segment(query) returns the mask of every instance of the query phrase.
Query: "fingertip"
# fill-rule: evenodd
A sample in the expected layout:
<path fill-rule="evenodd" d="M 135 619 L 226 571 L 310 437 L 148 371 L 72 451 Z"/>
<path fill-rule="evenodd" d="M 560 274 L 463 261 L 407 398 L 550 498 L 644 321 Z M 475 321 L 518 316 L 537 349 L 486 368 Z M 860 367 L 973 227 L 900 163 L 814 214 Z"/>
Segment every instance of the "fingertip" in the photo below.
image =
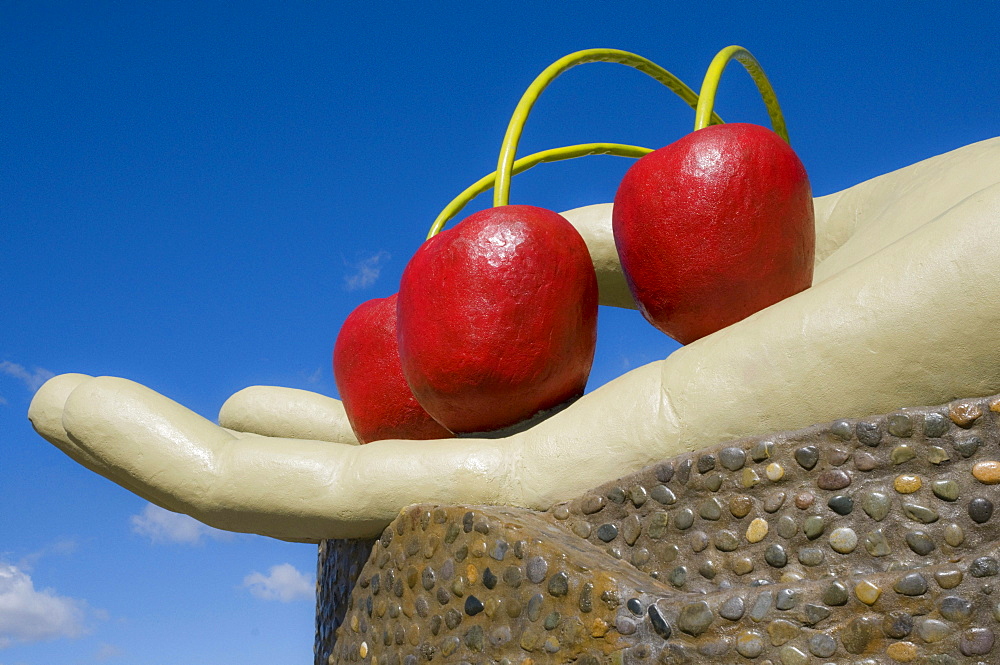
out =
<path fill-rule="evenodd" d="M 66 403 L 71 393 L 84 383 L 92 379 L 89 375 L 74 373 L 68 373 L 53 377 L 47 381 L 38 389 L 33 397 L 28 410 L 28 418 L 35 430 L 43 437 L 50 440 L 54 437 L 65 441 L 66 433 L 62 423 L 62 417 Z"/>

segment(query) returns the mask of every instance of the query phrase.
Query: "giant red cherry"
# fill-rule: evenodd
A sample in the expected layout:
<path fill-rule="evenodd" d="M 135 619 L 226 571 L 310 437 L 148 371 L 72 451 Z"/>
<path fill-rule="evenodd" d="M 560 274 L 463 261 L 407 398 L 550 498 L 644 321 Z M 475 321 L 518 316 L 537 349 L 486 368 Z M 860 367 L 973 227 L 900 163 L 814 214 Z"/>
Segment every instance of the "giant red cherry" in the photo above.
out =
<path fill-rule="evenodd" d="M 386 298 L 370 300 L 358 306 L 346 319 L 336 340 L 333 356 L 333 366 L 336 382 L 347 416 L 356 435 L 362 443 L 390 438 L 407 439 L 429 439 L 452 437 L 452 433 L 434 420 L 419 404 L 410 389 L 402 373 L 397 346 L 396 324 L 397 294 Z"/>
<path fill-rule="evenodd" d="M 398 340 L 403 372 L 419 403 L 439 422 L 455 432 L 485 432 L 513 425 L 583 394 L 592 364 L 596 341 L 597 281 L 587 247 L 576 229 L 558 213 L 532 206 L 508 205 L 481 211 L 423 243 L 405 268 L 401 281 L 398 303 Z"/>
<path fill-rule="evenodd" d="M 764 127 L 748 124 L 722 124 L 701 129 L 638 160 L 625 175 L 616 194 L 613 211 L 613 233 L 627 282 L 644 316 L 657 328 L 684 344 L 710 334 L 811 286 L 815 238 L 813 205 L 810 185 L 803 165 L 786 141 Z"/>

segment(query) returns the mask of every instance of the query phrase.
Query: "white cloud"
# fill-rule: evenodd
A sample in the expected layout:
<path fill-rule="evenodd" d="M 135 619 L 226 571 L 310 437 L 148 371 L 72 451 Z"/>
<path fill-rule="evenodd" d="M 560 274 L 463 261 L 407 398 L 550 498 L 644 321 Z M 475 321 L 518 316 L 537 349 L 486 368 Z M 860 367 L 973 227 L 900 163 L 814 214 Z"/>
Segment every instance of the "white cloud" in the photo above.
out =
<path fill-rule="evenodd" d="M 86 632 L 85 623 L 87 607 L 84 601 L 57 595 L 51 589 L 35 590 L 31 576 L 13 565 L 0 563 L 0 648 L 4 648 L 16 642 L 31 642 L 68 637 L 77 637 Z"/>
<path fill-rule="evenodd" d="M 123 656 L 125 652 L 122 649 L 115 645 L 107 643 L 101 643 L 98 649 L 94 655 L 94 659 L 100 662 L 102 662 Z"/>
<path fill-rule="evenodd" d="M 203 524 L 187 515 L 166 510 L 150 503 L 146 505 L 142 513 L 131 516 L 130 520 L 133 532 L 147 537 L 154 543 L 174 543 L 199 544 L 205 536 L 218 540 L 228 540 L 232 538 L 232 534 Z"/>
<path fill-rule="evenodd" d="M 2 396 L 0 396 L 0 406 L 5 405 L 9 404 L 8 403 L 7 399 L 6 399 Z"/>
<path fill-rule="evenodd" d="M 370 286 L 375 283 L 380 274 L 382 264 L 390 258 L 390 254 L 384 251 L 380 251 L 375 254 L 365 259 L 348 265 L 353 271 L 344 276 L 345 288 L 349 291 L 353 291 Z"/>
<path fill-rule="evenodd" d="M 24 366 L 4 360 L 6 361 L 0 361 L 0 372 L 21 380 L 32 392 L 37 391 L 45 381 L 54 376 L 54 373 L 43 368 L 35 367 L 33 371 L 27 370 Z"/>
<path fill-rule="evenodd" d="M 28 554 L 20 558 L 17 562 L 16 567 L 26 572 L 30 573 L 34 568 L 38 561 L 44 557 L 55 555 L 60 555 L 64 556 L 72 554 L 77 550 L 77 544 L 75 540 L 68 539 L 59 541 L 47 546 L 42 549 Z"/>
<path fill-rule="evenodd" d="M 285 603 L 300 599 L 313 599 L 315 595 L 315 583 L 289 563 L 285 563 L 271 567 L 267 576 L 257 572 L 253 572 L 244 579 L 243 586 L 248 589 L 252 595 L 265 600 L 278 600 Z"/>

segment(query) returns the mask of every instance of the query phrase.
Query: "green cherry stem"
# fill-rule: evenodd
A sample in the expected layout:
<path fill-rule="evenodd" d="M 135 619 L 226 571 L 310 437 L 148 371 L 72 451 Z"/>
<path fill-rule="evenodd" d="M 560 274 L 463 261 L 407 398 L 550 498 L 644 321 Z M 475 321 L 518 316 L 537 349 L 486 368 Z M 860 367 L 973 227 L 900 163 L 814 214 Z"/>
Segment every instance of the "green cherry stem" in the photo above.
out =
<path fill-rule="evenodd" d="M 589 49 L 572 53 L 554 62 L 539 74 L 524 93 L 516 107 L 505 134 L 497 166 L 494 194 L 494 206 L 508 205 L 511 177 L 518 143 L 529 113 L 543 90 L 558 76 L 571 68 L 581 64 L 596 62 L 618 63 L 635 68 L 665 85 L 693 108 L 698 107 L 699 97 L 695 92 L 673 74 L 645 58 L 630 52 L 613 49 Z M 722 124 L 722 119 L 710 111 L 709 116 L 713 124 Z"/>
<path fill-rule="evenodd" d="M 591 155 L 608 155 L 638 158 L 650 153 L 653 149 L 637 146 L 609 143 L 589 143 L 562 147 L 539 152 L 516 160 L 512 166 L 512 175 L 516 175 L 541 163 L 558 161 Z M 447 205 L 437 217 L 426 236 L 428 240 L 440 232 L 446 223 L 461 211 L 472 199 L 494 187 L 498 174 L 494 172 L 482 178 L 467 188 Z"/>
<path fill-rule="evenodd" d="M 716 123 L 713 109 L 718 86 L 723 72 L 730 61 L 735 59 L 746 69 L 752 78 L 766 106 L 771 122 L 773 131 L 789 143 L 787 130 L 783 115 L 774 90 L 756 58 L 745 48 L 734 45 L 723 49 L 715 56 L 705 74 L 696 108 L 695 131 Z"/>

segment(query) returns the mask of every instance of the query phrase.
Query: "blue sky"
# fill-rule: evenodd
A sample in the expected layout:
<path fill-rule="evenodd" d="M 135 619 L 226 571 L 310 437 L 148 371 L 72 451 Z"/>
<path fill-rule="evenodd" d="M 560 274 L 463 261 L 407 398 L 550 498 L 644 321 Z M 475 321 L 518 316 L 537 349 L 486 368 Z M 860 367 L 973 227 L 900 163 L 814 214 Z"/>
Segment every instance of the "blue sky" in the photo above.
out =
<path fill-rule="evenodd" d="M 332 3 L 31 3 L 6 1 L 0 10 L 0 602 L 0 665 L 67 663 L 303 663 L 311 661 L 315 547 L 216 532 L 164 512 L 76 465 L 34 434 L 24 416 L 33 390 L 50 374 L 70 372 L 123 376 L 146 384 L 213 419 L 227 396 L 250 384 L 284 385 L 336 395 L 328 359 L 340 324 L 357 303 L 394 292 L 401 272 L 439 210 L 464 187 L 492 170 L 508 118 L 523 89 L 548 63 L 574 50 L 603 46 L 635 51 L 673 71 L 696 89 L 714 52 L 734 42 L 750 48 L 767 70 L 783 105 L 792 140 L 819 195 L 997 133 L 997 14 L 976 3 L 722 3 L 415 3 L 334 9 Z M 588 65 L 569 72 L 544 94 L 524 133 L 523 153 L 580 142 L 611 141 L 661 147 L 690 131 L 694 113 L 652 80 L 619 65 Z M 511 200 L 560 210 L 611 200 L 628 160 L 594 157 L 538 168 L 515 179 Z M 603 310 L 592 386 L 670 352 L 675 346 L 634 313 Z M 734 64 L 723 80 L 717 110 L 726 120 L 766 123 L 766 115 L 746 74 Z"/>

